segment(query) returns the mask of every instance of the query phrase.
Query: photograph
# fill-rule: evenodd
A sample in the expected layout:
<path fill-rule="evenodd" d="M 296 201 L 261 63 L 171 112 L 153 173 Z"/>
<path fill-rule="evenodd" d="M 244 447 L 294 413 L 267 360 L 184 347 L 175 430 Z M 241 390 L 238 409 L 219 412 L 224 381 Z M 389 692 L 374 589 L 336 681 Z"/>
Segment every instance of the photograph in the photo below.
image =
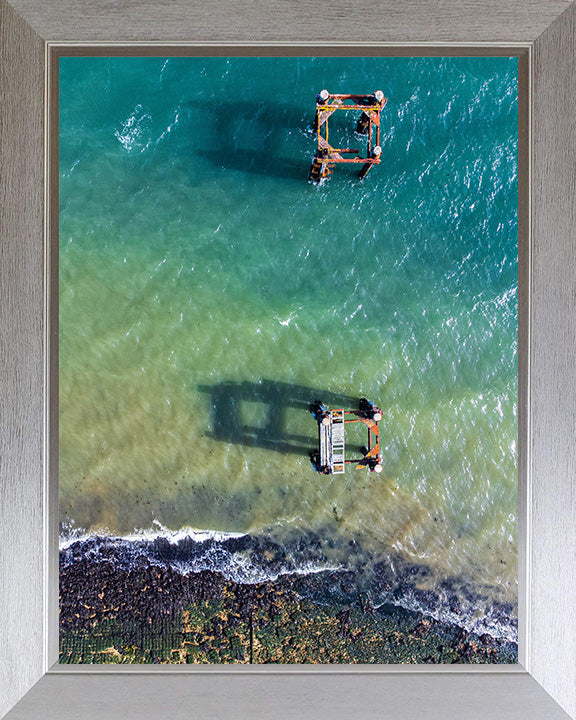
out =
<path fill-rule="evenodd" d="M 59 664 L 321 664 L 518 664 L 518 388 L 518 147 L 519 143 L 518 56 L 495 55 L 314 56 L 212 55 L 65 54 L 58 59 L 58 227 L 57 276 L 58 358 Z"/>

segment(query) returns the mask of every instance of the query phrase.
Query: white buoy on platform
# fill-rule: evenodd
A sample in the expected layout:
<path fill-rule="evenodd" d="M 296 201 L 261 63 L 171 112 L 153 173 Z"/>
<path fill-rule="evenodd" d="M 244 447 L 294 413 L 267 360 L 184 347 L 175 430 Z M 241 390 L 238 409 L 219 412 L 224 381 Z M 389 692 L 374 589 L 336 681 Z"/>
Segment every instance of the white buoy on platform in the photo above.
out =
<path fill-rule="evenodd" d="M 381 102 L 384 97 L 384 93 L 380 90 L 377 90 L 374 94 L 374 96 L 378 102 Z"/>
<path fill-rule="evenodd" d="M 381 473 L 383 469 L 382 465 L 379 463 L 374 466 L 374 471 L 377 473 Z"/>
<path fill-rule="evenodd" d="M 323 89 L 319 94 L 319 98 L 320 96 L 321 100 L 326 101 L 329 97 L 330 93 L 325 89 Z"/>
<path fill-rule="evenodd" d="M 374 147 L 372 152 L 375 157 L 379 157 L 381 155 L 382 151 L 382 150 L 381 146 L 378 145 Z"/>

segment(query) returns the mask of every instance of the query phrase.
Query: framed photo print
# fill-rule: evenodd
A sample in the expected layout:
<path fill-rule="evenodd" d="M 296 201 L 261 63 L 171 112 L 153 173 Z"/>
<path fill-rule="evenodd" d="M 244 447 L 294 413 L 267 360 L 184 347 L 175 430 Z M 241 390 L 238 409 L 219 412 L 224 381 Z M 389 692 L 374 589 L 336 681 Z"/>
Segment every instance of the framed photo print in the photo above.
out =
<path fill-rule="evenodd" d="M 163 14 L 148 6 L 71 8 L 57 2 L 47 9 L 1 0 L 1 181 L 3 382 L 2 554 L 4 655 L 0 712 L 11 718 L 94 716 L 119 717 L 206 717 L 335 716 L 417 718 L 426 706 L 427 717 L 575 718 L 576 630 L 570 600 L 575 581 L 571 430 L 573 426 L 570 293 L 575 273 L 569 245 L 574 220 L 574 5 L 495 7 L 491 17 L 456 1 L 430 27 L 421 8 L 411 7 L 360 29 L 347 10 L 327 32 L 315 10 L 281 22 L 248 5 L 240 15 L 222 6 L 219 17 L 176 3 Z"/>

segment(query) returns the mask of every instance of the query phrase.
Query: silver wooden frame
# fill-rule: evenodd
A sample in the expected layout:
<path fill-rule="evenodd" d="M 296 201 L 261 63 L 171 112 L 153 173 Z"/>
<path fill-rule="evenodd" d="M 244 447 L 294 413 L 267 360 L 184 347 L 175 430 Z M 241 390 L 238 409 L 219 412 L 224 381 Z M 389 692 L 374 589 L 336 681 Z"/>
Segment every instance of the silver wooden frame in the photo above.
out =
<path fill-rule="evenodd" d="M 576 294 L 576 262 L 571 242 L 576 229 L 576 4 L 565 0 L 406 0 L 384 0 L 368 8 L 358 0 L 290 4 L 272 0 L 264 6 L 252 0 L 229 7 L 225 0 L 172 0 L 168 3 L 97 0 L 0 0 L 0 624 L 0 712 L 11 720 L 191 718 L 363 718 L 470 720 L 557 720 L 576 717 L 576 455 L 574 443 L 576 371 L 574 305 Z M 50 220 L 46 153 L 47 65 L 51 45 L 68 42 L 213 43 L 309 44 L 311 48 L 345 37 L 356 47 L 355 34 L 370 45 L 513 45 L 528 51 L 530 68 L 530 153 L 528 207 L 530 251 L 525 273 L 529 354 L 526 362 L 525 429 L 529 441 L 524 454 L 526 557 L 525 643 L 519 667 L 374 667 L 270 668 L 202 670 L 139 668 L 72 671 L 49 667 L 53 651 L 48 629 L 55 610 L 47 579 L 54 572 L 47 521 L 55 503 L 45 484 L 55 454 L 48 451 L 51 406 L 46 401 L 49 383 L 46 360 L 55 341 L 47 303 L 50 273 L 46 244 Z"/>

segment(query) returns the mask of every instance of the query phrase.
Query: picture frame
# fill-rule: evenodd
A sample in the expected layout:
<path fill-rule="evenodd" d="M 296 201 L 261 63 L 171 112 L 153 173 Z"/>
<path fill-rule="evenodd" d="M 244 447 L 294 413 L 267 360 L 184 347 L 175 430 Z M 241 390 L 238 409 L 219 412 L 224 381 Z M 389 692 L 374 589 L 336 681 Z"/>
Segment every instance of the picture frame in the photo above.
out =
<path fill-rule="evenodd" d="M 393 718 L 403 720 L 426 718 L 576 718 L 576 622 L 572 606 L 576 591 L 576 490 L 571 482 L 576 462 L 572 437 L 576 419 L 571 390 L 575 382 L 573 292 L 576 271 L 570 245 L 576 219 L 576 152 L 572 139 L 576 122 L 576 7 L 574 3 L 515 0 L 478 4 L 457 0 L 438 6 L 425 1 L 398 6 L 389 1 L 379 4 L 369 25 L 359 2 L 299 7 L 297 13 L 282 5 L 229 7 L 220 0 L 208 6 L 176 0 L 165 7 L 148 2 L 115 4 L 113 9 L 102 0 L 86 4 L 72 0 L 53 0 L 48 7 L 23 0 L 0 0 L 0 183 L 2 383 L 2 464 L 0 518 L 0 715 L 13 720 L 33 718 L 183 718 L 195 713 L 204 717 Z M 50 46 L 59 43 L 205 43 L 208 37 L 213 44 L 304 45 L 333 44 L 336 37 L 352 45 L 434 46 L 515 45 L 527 50 L 530 68 L 530 147 L 529 182 L 530 254 L 524 285 L 529 298 L 529 354 L 526 365 L 527 391 L 525 399 L 527 445 L 520 473 L 525 479 L 524 505 L 526 548 L 521 581 L 529 589 L 523 609 L 525 644 L 519 666 L 438 668 L 420 666 L 288 668 L 179 668 L 51 668 L 50 618 L 57 612 L 47 579 L 54 576 L 55 542 L 48 520 L 57 499 L 47 491 L 46 477 L 54 473 L 55 452 L 48 452 L 54 410 L 46 401 L 50 381 L 46 360 L 56 339 L 48 302 L 50 269 L 46 262 L 51 217 L 46 158 L 47 69 Z"/>

